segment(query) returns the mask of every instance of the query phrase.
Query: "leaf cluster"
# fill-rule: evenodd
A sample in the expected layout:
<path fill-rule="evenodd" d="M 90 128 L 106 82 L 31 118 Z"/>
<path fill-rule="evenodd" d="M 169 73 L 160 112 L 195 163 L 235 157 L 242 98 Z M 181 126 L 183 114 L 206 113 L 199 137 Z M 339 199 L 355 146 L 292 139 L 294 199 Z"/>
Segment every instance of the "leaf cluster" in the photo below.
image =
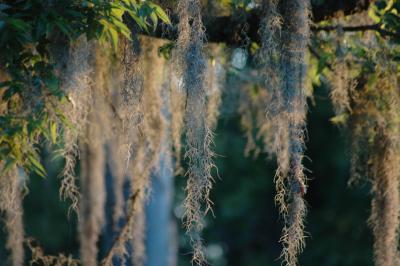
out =
<path fill-rule="evenodd" d="M 159 6 L 149 1 L 127 0 L 110 1 L 94 0 L 76 0 L 54 1 L 30 0 L 8 0 L 0 2 L 0 50 L 3 51 L 0 56 L 0 161 L 5 163 L 2 171 L 6 171 L 16 164 L 28 172 L 33 171 L 42 176 L 46 174 L 38 156 L 37 145 L 46 140 L 54 144 L 58 142 L 57 135 L 62 133 L 62 127 L 73 127 L 58 107 L 66 103 L 68 99 L 62 89 L 61 77 L 63 58 L 67 56 L 68 46 L 82 35 L 86 35 L 87 39 L 111 43 L 115 53 L 120 38 L 131 39 L 131 30 L 124 24 L 123 15 L 128 14 L 139 26 L 143 30 L 148 31 L 155 28 L 159 22 L 170 23 L 168 16 Z"/>

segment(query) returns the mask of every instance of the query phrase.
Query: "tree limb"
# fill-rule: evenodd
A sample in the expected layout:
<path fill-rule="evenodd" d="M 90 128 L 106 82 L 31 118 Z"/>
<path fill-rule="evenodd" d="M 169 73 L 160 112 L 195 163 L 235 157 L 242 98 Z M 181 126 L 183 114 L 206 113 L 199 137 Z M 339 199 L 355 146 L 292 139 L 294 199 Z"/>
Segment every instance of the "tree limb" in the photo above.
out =
<path fill-rule="evenodd" d="M 259 29 L 260 21 L 264 15 L 261 9 L 257 8 L 246 12 L 237 12 L 234 14 L 227 16 L 219 16 L 215 17 L 204 14 L 203 19 L 204 26 L 206 30 L 206 35 L 209 42 L 223 43 L 234 46 L 240 46 L 248 44 L 250 40 L 252 41 L 259 42 Z M 312 14 L 313 22 L 319 22 L 325 19 L 333 17 L 339 13 L 346 15 L 348 15 L 366 10 L 372 1 L 370 0 L 325 0 L 322 4 L 318 5 L 314 4 L 312 7 Z M 173 26 L 168 28 L 157 27 L 156 31 L 148 34 L 157 37 L 172 40 L 176 40 L 177 34 L 177 28 Z M 164 8 L 170 11 L 171 15 L 170 15 L 173 25 L 177 25 L 178 19 L 171 6 L 163 6 L 162 2 L 159 4 Z"/>
<path fill-rule="evenodd" d="M 348 26 L 335 25 L 333 26 L 313 27 L 311 29 L 316 32 L 321 31 L 332 31 L 339 30 L 339 29 L 345 32 L 356 32 L 371 31 L 375 31 L 379 33 L 382 37 L 390 36 L 393 37 L 400 38 L 400 34 L 395 32 L 387 31 L 389 30 L 382 29 L 380 24 L 370 24 L 372 25 L 368 25 Z"/>

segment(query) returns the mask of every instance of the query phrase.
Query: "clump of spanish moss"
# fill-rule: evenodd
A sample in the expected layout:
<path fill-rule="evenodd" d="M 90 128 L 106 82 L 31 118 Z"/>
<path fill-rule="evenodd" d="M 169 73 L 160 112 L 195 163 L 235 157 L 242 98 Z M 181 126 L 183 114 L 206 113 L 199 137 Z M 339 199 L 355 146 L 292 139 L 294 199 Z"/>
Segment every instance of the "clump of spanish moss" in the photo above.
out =
<path fill-rule="evenodd" d="M 96 265 L 97 261 L 97 243 L 104 221 L 105 190 L 104 177 L 104 167 L 105 160 L 104 155 L 103 144 L 100 140 L 101 129 L 95 125 L 95 121 L 93 115 L 89 115 L 89 124 L 90 124 L 86 130 L 86 135 L 87 139 L 82 148 L 81 165 L 82 172 L 81 177 L 81 193 L 80 216 L 79 225 L 81 249 L 81 257 L 84 265 Z"/>
<path fill-rule="evenodd" d="M 399 76 L 396 64 L 392 64 L 389 57 L 391 46 L 382 45 L 373 33 L 365 33 L 359 42 L 367 47 L 368 52 L 360 61 L 366 65 L 374 65 L 373 75 L 369 75 L 372 70 L 358 69 L 355 59 L 350 63 L 348 59 L 351 55 L 346 55 L 339 46 L 337 53 L 338 57 L 333 66 L 334 70 L 332 78 L 332 100 L 336 114 L 341 116 L 339 122 L 346 122 L 351 134 L 352 147 L 351 162 L 351 176 L 350 183 L 354 183 L 365 177 L 372 183 L 372 191 L 371 214 L 369 221 L 374 237 L 374 259 L 376 265 L 399 265 L 400 261 L 399 247 L 400 205 L 399 179 L 400 153 L 400 117 Z M 365 11 L 361 15 L 354 16 L 349 20 L 350 25 L 359 25 L 361 20 L 364 24 L 373 23 Z M 340 42 L 341 29 L 340 24 L 338 28 Z M 357 75 L 357 79 L 352 79 L 350 74 Z"/>
<path fill-rule="evenodd" d="M 76 184 L 75 168 L 76 160 L 79 155 L 78 140 L 80 132 L 84 129 L 86 122 L 91 100 L 91 83 L 92 67 L 89 62 L 92 45 L 86 39 L 86 37 L 80 37 L 76 42 L 71 44 L 66 65 L 66 70 L 63 74 L 63 81 L 62 88 L 67 96 L 68 102 L 62 106 L 64 113 L 69 121 L 73 126 L 73 128 L 67 127 L 64 128 L 64 145 L 61 151 L 62 155 L 65 159 L 65 165 L 61 175 L 62 177 L 60 189 L 60 195 L 62 199 L 70 199 L 71 203 L 70 210 L 77 211 L 79 195 L 79 190 Z"/>
<path fill-rule="evenodd" d="M 240 124 L 246 140 L 244 151 L 245 156 L 251 156 L 254 158 L 258 157 L 261 152 L 268 152 L 272 153 L 274 145 L 273 136 L 271 133 L 271 121 L 265 117 L 265 107 L 269 105 L 271 97 L 271 91 L 264 86 L 264 79 L 260 69 L 244 68 L 239 71 L 232 67 L 227 69 L 227 77 L 225 89 L 223 92 L 224 102 L 229 102 L 229 105 L 232 105 L 236 112 L 240 117 Z M 222 116 L 231 116 L 230 111 L 226 109 L 228 104 L 224 104 L 221 108 Z M 262 148 L 260 144 L 264 144 Z"/>
<path fill-rule="evenodd" d="M 267 101 L 269 97 L 267 90 L 257 84 L 248 84 L 241 89 L 241 100 L 239 104 L 238 112 L 240 115 L 240 123 L 245 132 L 246 141 L 245 151 L 245 155 L 248 156 L 252 153 L 255 159 L 262 151 L 267 152 L 272 150 L 273 141 L 272 143 L 271 125 L 270 121 L 265 116 L 265 107 L 268 103 Z M 260 148 L 258 143 L 260 140 L 264 146 L 264 149 Z"/>
<path fill-rule="evenodd" d="M 354 79 L 351 78 L 350 70 L 346 58 L 343 45 L 342 46 L 343 38 L 343 32 L 339 26 L 338 31 L 338 36 L 336 52 L 336 58 L 335 62 L 333 66 L 333 72 L 331 78 L 331 87 L 332 85 L 331 93 L 331 97 L 335 112 L 336 115 L 339 116 L 343 115 L 349 112 L 351 112 L 350 101 L 351 94 L 354 89 L 355 85 L 356 85 Z"/>
<path fill-rule="evenodd" d="M 201 15 L 201 6 L 199 0 L 180 0 L 178 4 L 178 13 L 179 19 L 178 30 L 179 34 L 177 42 L 177 50 L 175 51 L 180 74 L 183 80 L 183 90 L 186 95 L 185 118 L 184 116 L 186 137 L 185 158 L 188 159 L 188 169 L 186 174 L 188 178 L 186 188 L 187 196 L 184 202 L 185 212 L 185 226 L 190 237 L 194 253 L 192 258 L 192 262 L 198 265 L 203 265 L 205 261 L 200 233 L 204 226 L 202 220 L 204 214 L 211 210 L 212 203 L 208 196 L 212 187 L 213 179 L 211 175 L 211 171 L 214 165 L 212 159 L 213 154 L 210 148 L 212 140 L 212 135 L 206 120 L 207 115 L 206 102 L 206 91 L 204 81 L 206 70 L 206 63 L 203 51 L 203 46 L 205 35 Z"/>
<path fill-rule="evenodd" d="M 26 239 L 26 243 L 29 249 L 32 254 L 32 257 L 30 261 L 30 265 L 41 264 L 39 265 L 48 266 L 54 266 L 52 265 L 59 266 L 76 266 L 80 265 L 80 261 L 76 259 L 74 259 L 71 255 L 67 256 L 63 254 L 58 254 L 57 256 L 51 255 L 46 255 L 41 247 L 34 243 L 35 241 L 31 238 Z"/>
<path fill-rule="evenodd" d="M 143 115 L 143 120 L 140 126 L 147 147 L 145 148 L 147 155 L 152 163 L 150 164 L 150 168 L 156 166 L 156 162 L 158 162 L 159 153 L 161 150 L 161 145 L 163 133 L 165 129 L 165 120 L 162 109 L 164 104 L 163 95 L 163 82 L 165 67 L 165 59 L 157 54 L 158 47 L 160 47 L 164 44 L 163 40 L 151 38 L 142 38 L 141 41 L 146 48 L 143 52 L 142 62 L 149 62 L 143 65 L 144 85 L 144 89 L 143 98 L 140 104 Z"/>
<path fill-rule="evenodd" d="M 269 90 L 269 96 L 267 108 L 267 117 L 266 121 L 271 123 L 272 144 L 273 143 L 272 149 L 276 156 L 279 163 L 275 179 L 277 194 L 275 198 L 281 214 L 285 214 L 287 210 L 285 199 L 286 188 L 285 181 L 289 166 L 288 141 L 289 143 L 288 120 L 286 116 L 284 93 L 282 88 L 283 78 L 285 74 L 281 68 L 281 53 L 280 49 L 282 45 L 280 37 L 283 20 L 281 15 L 278 11 L 278 5 L 279 1 L 275 0 L 267 0 L 263 2 L 263 9 L 265 13 L 265 17 L 261 23 L 261 41 L 260 60 L 265 71 L 264 76 L 265 77 L 264 86 Z"/>
<path fill-rule="evenodd" d="M 109 141 L 108 147 L 110 152 L 109 161 L 111 172 L 113 177 L 114 199 L 114 206 L 113 219 L 114 225 L 117 225 L 124 212 L 123 186 L 129 175 L 129 166 L 132 161 L 132 151 L 136 143 L 138 131 L 138 125 L 141 121 L 142 114 L 140 108 L 140 104 L 143 94 L 143 75 L 140 60 L 140 55 L 141 49 L 139 40 L 137 35 L 133 35 L 133 40 L 122 38 L 120 42 L 119 53 L 119 62 L 114 63 L 112 67 L 114 71 L 112 86 L 113 90 L 111 104 L 115 111 L 112 121 L 113 132 Z"/>
<path fill-rule="evenodd" d="M 109 100 L 111 86 L 109 77 L 110 61 L 108 56 L 102 46 L 96 45 L 93 59 L 95 68 L 93 78 L 92 101 L 88 116 L 88 121 L 84 130 L 84 134 L 81 145 L 81 197 L 79 226 L 81 247 L 80 247 L 82 262 L 85 265 L 97 265 L 97 244 L 101 230 L 104 224 L 105 215 L 104 211 L 106 194 L 105 187 L 105 164 L 106 160 L 105 155 L 104 146 L 110 135 L 111 115 Z"/>
<path fill-rule="evenodd" d="M 376 265 L 399 265 L 399 261 L 398 242 L 399 238 L 398 233 L 400 223 L 399 219 L 400 205 L 399 179 L 400 163 L 400 159 L 398 137 L 394 137 L 391 132 L 381 132 L 376 137 L 376 153 L 372 157 L 373 164 L 371 170 L 374 174 L 373 189 L 373 196 L 370 221 L 372 226 L 374 237 L 374 254 Z"/>
<path fill-rule="evenodd" d="M 284 220 L 284 226 L 281 239 L 283 246 L 281 257 L 286 265 L 297 265 L 297 257 L 304 247 L 304 219 L 306 208 L 303 197 L 306 192 L 305 181 L 302 162 L 304 149 L 304 145 L 306 106 L 305 86 L 306 72 L 306 52 L 309 39 L 309 0 L 297 0 L 293 1 L 282 1 L 281 5 L 282 15 L 282 28 L 277 10 L 277 1 L 266 1 L 264 6 L 267 13 L 262 30 L 262 42 L 261 55 L 265 57 L 264 65 L 266 78 L 265 85 L 271 89 L 271 103 L 267 110 L 267 115 L 272 124 L 275 145 L 274 150 L 277 156 L 278 166 L 275 179 L 277 192 L 276 200 Z M 277 34 L 281 28 L 281 38 L 279 43 L 276 39 Z"/>
<path fill-rule="evenodd" d="M 139 112 L 141 115 L 141 120 L 138 124 L 131 156 L 132 160 L 129 170 L 131 179 L 131 192 L 133 193 L 139 189 L 140 191 L 135 202 L 135 210 L 133 214 L 134 220 L 132 231 L 131 242 L 133 249 L 132 261 L 134 265 L 143 265 L 146 259 L 145 254 L 145 204 L 151 192 L 150 179 L 151 174 L 158 171 L 159 154 L 163 152 L 162 145 L 162 139 L 165 129 L 165 120 L 162 113 L 163 103 L 162 92 L 164 72 L 165 60 L 157 54 L 157 49 L 164 44 L 162 40 L 148 37 L 141 37 L 140 39 L 143 47 L 147 48 L 141 52 L 140 61 L 142 62 L 143 88 L 143 95 L 139 103 Z"/>
<path fill-rule="evenodd" d="M 0 177 L 0 211 L 6 215 L 4 221 L 7 234 L 6 247 L 10 252 L 11 255 L 10 260 L 10 265 L 16 266 L 20 266 L 24 265 L 24 250 L 23 246 L 24 240 L 23 212 L 22 205 L 22 198 L 23 196 L 21 188 L 20 176 L 16 167 L 15 166 Z"/>
<path fill-rule="evenodd" d="M 171 115 L 170 126 L 171 133 L 172 143 L 174 149 L 175 167 L 175 174 L 180 174 L 183 170 L 181 164 L 182 140 L 182 133 L 184 124 L 185 102 L 185 94 L 182 88 L 179 84 L 179 79 L 174 68 L 174 66 L 171 62 L 168 67 L 170 75 L 169 82 L 168 86 L 170 91 L 170 111 Z"/>
<path fill-rule="evenodd" d="M 280 94 L 280 78 L 278 68 L 279 68 L 280 44 L 280 35 L 283 23 L 281 14 L 279 14 L 278 7 L 279 0 L 263 0 L 263 4 L 264 16 L 260 24 L 261 46 L 258 56 L 258 58 L 263 67 L 265 80 L 264 83 L 267 88 L 275 94 Z M 273 106 L 269 109 L 278 109 L 280 102 L 270 102 Z"/>
<path fill-rule="evenodd" d="M 356 180 L 359 176 L 367 176 L 372 183 L 372 195 L 373 193 L 370 221 L 374 237 L 374 257 L 376 265 L 398 265 L 400 256 L 398 248 L 400 220 L 399 216 L 400 208 L 400 194 L 399 190 L 400 180 L 400 115 L 400 98 L 398 92 L 399 76 L 395 66 L 388 64 L 384 56 L 378 56 L 379 63 L 376 67 L 377 79 L 373 82 L 360 82 L 356 92 L 352 98 L 354 106 L 349 121 L 353 141 L 352 162 L 352 179 Z M 386 52 L 382 50 L 377 54 Z"/>
<path fill-rule="evenodd" d="M 334 67 L 334 71 L 332 75 L 332 80 L 331 82 L 332 86 L 331 97 L 335 112 L 336 115 L 341 115 L 351 111 L 350 102 L 350 95 L 355 86 L 355 82 L 350 76 L 349 70 L 344 59 L 340 59 L 335 63 Z"/>
<path fill-rule="evenodd" d="M 132 209 L 133 213 L 127 215 L 132 215 L 134 222 L 131 233 L 131 243 L 133 250 L 131 260 L 134 265 L 143 265 L 146 259 L 145 248 L 145 212 L 144 208 L 148 197 L 149 181 L 152 167 L 148 165 L 153 163 L 146 150 L 146 146 L 143 144 L 138 145 L 134 158 L 133 169 L 131 177 L 131 193 L 135 189 L 139 188 L 144 190 L 139 193 Z M 145 139 L 143 137 L 139 137 L 139 143 L 144 143 Z"/>
<path fill-rule="evenodd" d="M 207 99 L 206 103 L 207 107 L 206 119 L 208 127 L 212 130 L 216 128 L 220 111 L 222 88 L 223 84 L 225 80 L 225 72 L 222 63 L 222 49 L 219 45 L 215 44 L 211 45 L 212 44 L 208 45 L 209 58 L 207 61 L 207 68 L 206 73 L 207 79 L 205 84 L 206 88 L 206 93 Z"/>

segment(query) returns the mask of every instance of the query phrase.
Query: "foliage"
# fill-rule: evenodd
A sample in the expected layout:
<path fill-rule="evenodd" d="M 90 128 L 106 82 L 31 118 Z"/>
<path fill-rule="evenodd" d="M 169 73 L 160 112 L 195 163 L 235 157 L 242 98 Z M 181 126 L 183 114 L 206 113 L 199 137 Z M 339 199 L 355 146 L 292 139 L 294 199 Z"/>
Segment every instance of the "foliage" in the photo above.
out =
<path fill-rule="evenodd" d="M 58 134 L 62 131 L 60 127 L 72 127 L 59 107 L 59 103 L 68 101 L 60 87 L 60 82 L 56 57 L 62 55 L 62 51 L 57 51 L 54 56 L 54 42 L 68 45 L 68 41 L 72 42 L 84 33 L 89 39 L 97 39 L 103 42 L 110 42 L 116 51 L 120 36 L 131 39 L 131 32 L 123 22 L 123 15 L 126 11 L 143 30 L 148 30 L 156 27 L 159 19 L 168 24 L 170 19 L 159 6 L 147 1 L 126 0 L 122 1 L 58 1 L 56 5 L 50 1 L 26 0 L 28 1 L 6 1 L 0 5 L 0 50 L 9 52 L 1 54 L 1 107 L 0 160 L 5 161 L 2 171 L 6 171 L 14 165 L 22 167 L 28 172 L 32 170 L 41 175 L 45 176 L 45 170 L 41 164 L 35 145 L 45 139 L 54 144 L 59 143 Z"/>
<path fill-rule="evenodd" d="M 397 34 L 396 40 L 399 41 L 400 37 L 400 3 L 397 1 L 393 1 L 379 0 L 381 1 L 376 1 L 370 10 L 369 15 L 375 23 L 377 23 L 383 29 Z"/>
<path fill-rule="evenodd" d="M 361 180 L 368 180 L 372 185 L 371 191 L 373 195 L 371 206 L 370 226 L 374 235 L 374 257 L 376 265 L 398 265 L 398 232 L 400 224 L 398 220 L 399 191 L 398 187 L 399 177 L 397 169 L 400 151 L 398 143 L 399 113 L 398 75 L 399 67 L 398 59 L 400 48 L 398 44 L 399 20 L 398 13 L 399 3 L 395 1 L 377 1 L 364 16 L 359 17 L 368 25 L 372 25 L 377 29 L 373 32 L 344 33 L 342 23 L 354 24 L 357 20 L 342 18 L 335 34 L 327 35 L 319 34 L 313 43 L 318 50 L 314 54 L 323 59 L 319 68 L 319 75 L 328 77 L 332 84 L 332 90 L 331 97 L 337 114 L 332 121 L 347 128 L 351 136 L 351 183 L 357 183 Z M 329 50 L 331 55 L 326 54 Z"/>

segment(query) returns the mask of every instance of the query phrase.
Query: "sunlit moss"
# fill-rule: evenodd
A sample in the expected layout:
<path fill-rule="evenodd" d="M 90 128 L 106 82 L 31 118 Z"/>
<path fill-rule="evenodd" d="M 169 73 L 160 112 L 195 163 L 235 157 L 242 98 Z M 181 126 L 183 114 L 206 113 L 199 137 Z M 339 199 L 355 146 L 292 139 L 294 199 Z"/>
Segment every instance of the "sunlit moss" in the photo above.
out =
<path fill-rule="evenodd" d="M 25 232 L 23 222 L 23 217 L 22 200 L 23 196 L 22 189 L 22 180 L 17 168 L 13 167 L 12 169 L 0 177 L 0 211 L 5 214 L 4 218 L 5 228 L 7 232 L 7 238 L 5 244 L 11 255 L 9 263 L 13 266 L 23 266 L 25 257 L 24 250 L 24 238 Z"/>
<path fill-rule="evenodd" d="M 380 64 L 376 66 L 376 72 L 367 82 L 357 86 L 357 90 L 352 95 L 352 111 L 348 123 L 351 130 L 352 140 L 352 181 L 355 182 L 365 175 L 372 183 L 372 191 L 373 195 L 370 222 L 374 236 L 374 254 L 376 265 L 399 265 L 398 245 L 400 221 L 399 217 L 400 207 L 399 176 L 400 158 L 400 98 L 398 92 L 399 77 L 395 66 L 387 62 L 384 54 L 377 53 L 375 58 Z"/>
<path fill-rule="evenodd" d="M 178 26 L 179 35 L 177 41 L 176 60 L 183 83 L 183 90 L 186 95 L 185 118 L 184 116 L 186 137 L 185 157 L 188 161 L 188 168 L 186 174 L 187 178 L 187 184 L 186 188 L 187 196 L 184 202 L 185 210 L 185 225 L 190 238 L 194 253 L 192 259 L 193 263 L 200 265 L 205 263 L 202 241 L 199 234 L 203 228 L 203 214 L 207 213 L 211 208 L 212 203 L 208 196 L 212 187 L 213 179 L 211 175 L 211 170 L 214 166 L 212 159 L 213 154 L 210 148 L 212 140 L 212 135 L 207 123 L 206 91 L 205 87 L 206 61 L 205 57 L 203 53 L 205 35 L 201 15 L 201 6 L 199 0 L 180 0 L 178 6 L 178 14 L 180 20 Z M 203 202 L 206 206 L 203 208 Z"/>
<path fill-rule="evenodd" d="M 273 136 L 273 149 L 277 157 L 278 165 L 275 180 L 277 193 L 276 198 L 280 212 L 284 218 L 284 226 L 281 239 L 283 246 L 281 257 L 286 265 L 297 265 L 297 257 L 304 247 L 304 220 L 306 209 L 303 196 L 306 192 L 305 179 L 302 162 L 304 150 L 304 144 L 306 108 L 306 96 L 305 89 L 307 72 L 306 53 L 309 40 L 309 9 L 310 3 L 306 0 L 281 1 L 280 6 L 282 12 L 281 17 L 278 13 L 278 1 L 264 1 L 264 9 L 267 15 L 262 22 L 262 45 L 260 54 L 265 73 L 265 86 L 271 91 L 269 100 L 267 104 L 267 116 L 271 123 L 271 128 Z"/>

